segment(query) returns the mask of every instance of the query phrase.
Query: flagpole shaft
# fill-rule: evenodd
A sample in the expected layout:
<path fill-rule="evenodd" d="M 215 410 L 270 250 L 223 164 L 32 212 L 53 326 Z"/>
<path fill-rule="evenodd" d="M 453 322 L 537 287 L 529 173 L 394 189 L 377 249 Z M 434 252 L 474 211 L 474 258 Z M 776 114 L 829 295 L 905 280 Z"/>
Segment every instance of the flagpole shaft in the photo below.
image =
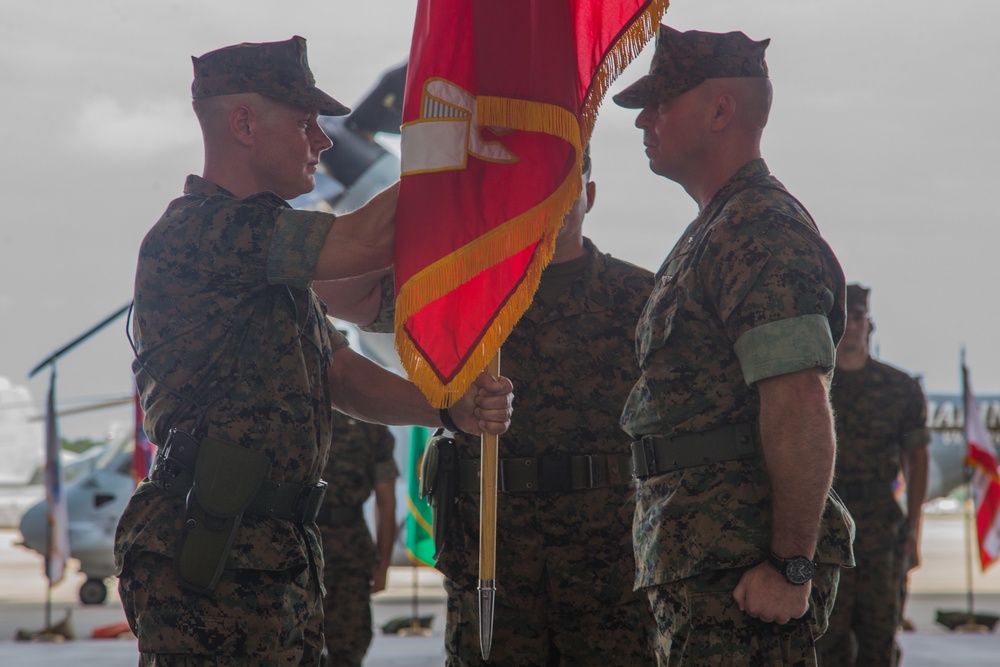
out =
<path fill-rule="evenodd" d="M 481 443 L 481 485 L 480 544 L 480 579 L 489 580 L 495 579 L 496 514 L 498 453 L 498 435 L 483 433 Z M 487 367 L 488 372 L 495 377 L 499 377 L 499 350 Z"/>
<path fill-rule="evenodd" d="M 496 525 L 498 450 L 498 436 L 484 432 L 481 443 L 480 545 L 479 613 L 481 654 L 484 660 L 488 660 L 491 649 L 496 588 L 495 583 Z M 493 377 L 500 377 L 500 350 L 496 354 L 487 366 L 487 370 Z"/>
<path fill-rule="evenodd" d="M 967 464 L 964 470 L 966 479 L 966 499 L 963 504 L 964 512 L 964 536 L 966 563 L 966 586 L 968 623 L 973 623 L 974 605 L 972 567 L 972 549 L 970 542 L 972 534 L 971 518 L 975 511 L 970 511 L 970 505 L 975 508 L 972 487 L 972 471 L 971 466 Z M 963 437 L 965 441 L 966 453 L 967 457 L 969 453 L 970 432 L 968 408 L 969 404 L 969 385 L 968 372 L 965 362 L 965 351 L 963 346 L 961 353 L 962 396 L 963 414 Z"/>

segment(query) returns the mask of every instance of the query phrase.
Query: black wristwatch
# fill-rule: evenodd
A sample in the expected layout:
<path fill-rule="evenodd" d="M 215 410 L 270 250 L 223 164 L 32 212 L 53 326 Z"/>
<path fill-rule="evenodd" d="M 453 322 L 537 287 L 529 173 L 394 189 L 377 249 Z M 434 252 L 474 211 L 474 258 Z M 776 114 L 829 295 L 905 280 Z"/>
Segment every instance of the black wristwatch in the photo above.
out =
<path fill-rule="evenodd" d="M 780 573 L 784 576 L 789 583 L 796 585 L 802 585 L 811 580 L 814 575 L 816 566 L 814 562 L 803 556 L 795 556 L 789 559 L 785 559 L 781 558 L 769 551 L 767 554 L 767 562 Z"/>

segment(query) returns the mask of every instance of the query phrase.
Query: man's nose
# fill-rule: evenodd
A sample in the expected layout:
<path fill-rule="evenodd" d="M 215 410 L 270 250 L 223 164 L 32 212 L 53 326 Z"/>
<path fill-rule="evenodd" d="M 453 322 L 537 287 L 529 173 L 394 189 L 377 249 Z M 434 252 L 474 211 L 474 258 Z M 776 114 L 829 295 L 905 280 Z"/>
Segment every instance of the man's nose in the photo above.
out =
<path fill-rule="evenodd" d="M 650 126 L 650 120 L 652 115 L 652 111 L 649 107 L 645 107 L 640 111 L 635 120 L 635 126 L 640 129 L 645 129 Z"/>

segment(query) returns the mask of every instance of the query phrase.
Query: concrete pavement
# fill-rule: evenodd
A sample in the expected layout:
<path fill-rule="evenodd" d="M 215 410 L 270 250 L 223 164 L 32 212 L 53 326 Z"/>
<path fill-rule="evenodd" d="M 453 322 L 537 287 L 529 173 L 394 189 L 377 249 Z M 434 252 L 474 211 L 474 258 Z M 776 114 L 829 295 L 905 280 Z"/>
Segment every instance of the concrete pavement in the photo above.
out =
<path fill-rule="evenodd" d="M 125 620 L 113 589 L 106 604 L 98 606 L 82 606 L 77 600 L 77 591 L 84 578 L 70 563 L 65 580 L 52 590 L 53 622 L 63 619 L 68 609 L 77 640 L 60 643 L 15 642 L 13 638 L 18 629 L 37 630 L 44 626 L 45 581 L 40 556 L 15 545 L 19 536 L 15 529 L 0 529 L 0 666 L 9 667 L 76 665 L 83 667 L 133 667 L 138 660 L 135 639 L 89 640 L 93 629 Z M 913 574 L 907 615 L 916 624 L 917 632 L 899 634 L 904 650 L 903 667 L 933 667 L 940 666 L 983 667 L 1000 665 L 1000 631 L 983 635 L 953 633 L 933 621 L 938 610 L 965 610 L 964 522 L 959 514 L 927 514 L 922 539 L 924 566 Z M 418 574 L 419 614 L 434 614 L 431 637 L 404 637 L 377 632 L 365 664 L 369 667 L 427 667 L 443 665 L 444 595 L 439 576 L 434 570 L 420 569 Z M 376 597 L 373 611 L 377 628 L 390 619 L 411 615 L 412 570 L 396 567 L 390 573 L 389 590 Z M 974 572 L 975 610 L 1000 614 L 1000 565 L 985 574 Z"/>

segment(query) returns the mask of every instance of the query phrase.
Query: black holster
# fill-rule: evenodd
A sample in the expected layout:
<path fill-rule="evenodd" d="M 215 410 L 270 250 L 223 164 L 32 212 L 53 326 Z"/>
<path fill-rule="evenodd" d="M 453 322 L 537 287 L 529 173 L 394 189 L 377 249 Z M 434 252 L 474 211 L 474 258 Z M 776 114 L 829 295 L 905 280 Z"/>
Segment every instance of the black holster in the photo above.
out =
<path fill-rule="evenodd" d="M 457 445 L 453 439 L 443 435 L 444 429 L 438 429 L 427 443 L 421 463 L 419 495 L 426 499 L 432 510 L 432 530 L 435 549 L 434 558 L 438 558 L 444 549 L 449 528 L 453 521 L 457 501 L 458 471 Z"/>

